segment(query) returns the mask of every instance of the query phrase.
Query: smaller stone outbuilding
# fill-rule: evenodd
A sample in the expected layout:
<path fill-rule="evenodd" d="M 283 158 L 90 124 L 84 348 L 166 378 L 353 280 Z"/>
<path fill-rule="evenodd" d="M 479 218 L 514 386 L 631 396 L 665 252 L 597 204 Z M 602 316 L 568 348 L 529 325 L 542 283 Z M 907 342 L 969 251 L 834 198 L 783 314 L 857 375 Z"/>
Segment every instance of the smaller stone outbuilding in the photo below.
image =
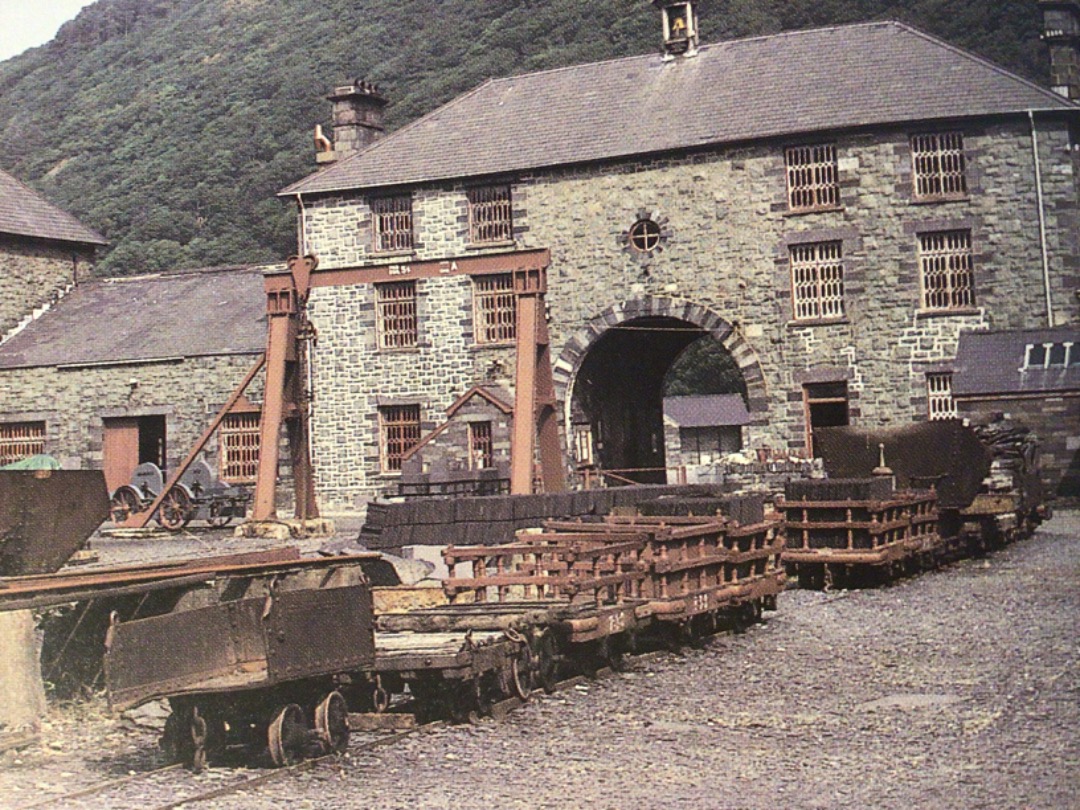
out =
<path fill-rule="evenodd" d="M 80 284 L 0 345 L 0 465 L 36 453 L 52 454 L 67 468 L 104 469 L 110 491 L 129 481 L 133 468 L 148 461 L 168 469 L 181 461 L 260 356 L 267 342 L 263 274 L 258 267 L 228 267 L 138 277 L 89 280 Z M 257 377 L 207 449 L 207 459 L 225 479 L 239 483 L 255 479 L 261 377 Z"/>
<path fill-rule="evenodd" d="M 1032 429 L 1040 440 L 1043 480 L 1048 492 L 1063 498 L 1080 498 L 1080 327 L 1074 325 L 1054 328 L 969 333 L 960 336 L 952 390 L 958 416 L 985 423 L 1000 416 Z"/>
<path fill-rule="evenodd" d="M 663 402 L 665 451 L 670 464 L 668 472 L 670 483 L 703 483 L 711 480 L 722 457 L 741 451 L 744 445 L 744 428 L 750 424 L 750 415 L 742 397 L 739 393 L 666 397 Z"/>
<path fill-rule="evenodd" d="M 96 249 L 108 243 L 103 237 L 48 201 L 14 177 L 0 170 L 0 340 L 30 317 L 34 311 L 50 304 L 75 285 L 90 277 Z"/>

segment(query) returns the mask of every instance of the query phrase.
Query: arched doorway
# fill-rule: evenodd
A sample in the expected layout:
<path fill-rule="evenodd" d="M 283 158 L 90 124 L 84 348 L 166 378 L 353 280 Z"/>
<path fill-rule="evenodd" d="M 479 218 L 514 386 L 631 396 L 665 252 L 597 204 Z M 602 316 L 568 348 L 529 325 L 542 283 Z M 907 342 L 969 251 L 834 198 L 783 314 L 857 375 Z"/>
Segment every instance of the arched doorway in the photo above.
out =
<path fill-rule="evenodd" d="M 555 365 L 556 394 L 563 403 L 571 455 L 578 466 L 599 468 L 609 473 L 609 482 L 665 483 L 667 479 L 664 443 L 663 410 L 665 378 L 682 353 L 699 340 L 717 341 L 730 356 L 741 391 L 748 401 L 752 417 L 764 423 L 764 382 L 755 354 L 731 325 L 707 308 L 672 299 L 650 297 L 627 302 L 612 308 L 591 320 L 587 328 L 570 339 Z"/>

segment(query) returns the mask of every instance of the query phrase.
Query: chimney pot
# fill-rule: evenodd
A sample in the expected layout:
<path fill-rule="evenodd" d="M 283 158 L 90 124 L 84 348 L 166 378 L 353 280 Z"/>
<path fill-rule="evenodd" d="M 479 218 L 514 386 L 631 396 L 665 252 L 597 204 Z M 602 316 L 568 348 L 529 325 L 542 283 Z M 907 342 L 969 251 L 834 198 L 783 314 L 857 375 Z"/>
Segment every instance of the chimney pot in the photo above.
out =
<path fill-rule="evenodd" d="M 1042 12 L 1043 24 L 1041 38 L 1049 47 L 1051 67 L 1051 88 L 1059 94 L 1075 101 L 1080 100 L 1080 3 L 1075 0 L 1039 0 L 1039 6 Z"/>
<path fill-rule="evenodd" d="M 368 147 L 385 133 L 383 111 L 388 102 L 376 85 L 363 79 L 355 79 L 351 84 L 335 87 L 333 92 L 328 98 L 332 105 L 333 137 L 333 152 L 320 152 L 318 161 L 321 165 L 333 162 Z"/>

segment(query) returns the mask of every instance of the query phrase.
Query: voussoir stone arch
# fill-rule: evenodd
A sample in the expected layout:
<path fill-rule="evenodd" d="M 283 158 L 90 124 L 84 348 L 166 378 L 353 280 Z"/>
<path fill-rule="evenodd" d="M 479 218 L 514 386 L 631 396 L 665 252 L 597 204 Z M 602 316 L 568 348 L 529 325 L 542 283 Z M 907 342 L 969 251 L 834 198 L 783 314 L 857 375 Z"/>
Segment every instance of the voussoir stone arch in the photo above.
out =
<path fill-rule="evenodd" d="M 768 400 L 764 376 L 756 353 L 733 324 L 708 307 L 681 299 L 656 296 L 641 296 L 613 305 L 587 321 L 584 327 L 574 332 L 566 341 L 553 366 L 555 393 L 562 412 L 569 419 L 569 397 L 575 377 L 588 353 L 600 338 L 611 328 L 627 322 L 643 318 L 672 318 L 698 327 L 718 340 L 731 354 L 742 374 L 747 387 L 748 408 L 752 426 L 762 426 L 768 424 Z"/>

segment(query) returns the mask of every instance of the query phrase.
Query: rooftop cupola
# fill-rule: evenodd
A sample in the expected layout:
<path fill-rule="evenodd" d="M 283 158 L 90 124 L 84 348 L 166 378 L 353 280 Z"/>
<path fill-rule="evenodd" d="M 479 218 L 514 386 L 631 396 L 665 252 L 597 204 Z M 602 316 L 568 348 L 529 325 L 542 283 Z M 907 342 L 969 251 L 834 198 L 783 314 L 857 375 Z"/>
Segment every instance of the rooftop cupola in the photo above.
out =
<path fill-rule="evenodd" d="M 661 10 L 662 17 L 665 59 L 673 59 L 679 56 L 692 56 L 696 54 L 698 42 L 697 19 L 691 2 L 674 2 L 670 0 L 653 0 L 653 4 Z"/>
<path fill-rule="evenodd" d="M 383 111 L 388 102 L 376 85 L 358 78 L 352 84 L 336 87 L 328 99 L 332 104 L 333 136 L 332 144 L 323 134 L 320 127 L 316 128 L 315 138 L 318 164 L 330 163 L 366 148 L 384 134 Z"/>
<path fill-rule="evenodd" d="M 1043 18 L 1043 27 L 1041 37 L 1049 46 L 1051 65 L 1051 87 L 1057 93 L 1072 100 L 1080 100 L 1080 3 L 1075 0 L 1038 0 Z"/>

